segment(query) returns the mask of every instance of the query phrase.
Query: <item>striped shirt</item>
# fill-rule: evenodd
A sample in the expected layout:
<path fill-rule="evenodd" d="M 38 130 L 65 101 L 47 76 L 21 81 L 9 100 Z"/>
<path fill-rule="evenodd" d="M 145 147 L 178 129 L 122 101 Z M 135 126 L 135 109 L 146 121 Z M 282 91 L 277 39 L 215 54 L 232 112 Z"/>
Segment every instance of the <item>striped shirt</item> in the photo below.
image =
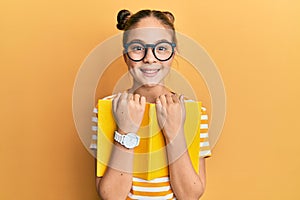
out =
<path fill-rule="evenodd" d="M 170 183 L 169 177 L 163 177 L 157 178 L 150 180 L 145 180 L 137 177 L 133 177 L 131 190 L 128 195 L 127 200 L 140 199 L 152 200 L 165 199 L 176 199 L 171 188 Z M 211 156 L 211 152 L 209 144 L 208 135 L 208 116 L 204 107 L 201 107 L 201 112 L 202 112 L 201 116 L 200 131 L 200 150 L 199 157 L 203 158 Z M 92 136 L 92 142 L 90 148 L 97 151 L 97 132 L 98 128 L 97 125 L 92 126 L 92 130 L 96 132 Z M 92 120 L 94 123 L 98 123 L 98 118 L 93 116 Z M 97 115 L 98 111 L 96 107 L 93 112 Z M 111 95 L 110 97 L 104 99 L 110 99 Z"/>

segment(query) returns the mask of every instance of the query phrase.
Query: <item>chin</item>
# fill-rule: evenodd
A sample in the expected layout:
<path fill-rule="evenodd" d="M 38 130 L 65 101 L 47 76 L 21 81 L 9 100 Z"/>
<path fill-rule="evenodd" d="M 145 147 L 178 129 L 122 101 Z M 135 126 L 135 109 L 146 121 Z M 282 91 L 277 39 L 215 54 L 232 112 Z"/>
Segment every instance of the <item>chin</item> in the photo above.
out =
<path fill-rule="evenodd" d="M 155 82 L 146 82 L 148 83 L 143 83 L 143 86 L 146 87 L 154 87 L 160 85 L 161 85 L 161 83 Z"/>
<path fill-rule="evenodd" d="M 158 85 L 157 83 L 146 83 L 142 85 L 145 87 L 154 87 Z"/>

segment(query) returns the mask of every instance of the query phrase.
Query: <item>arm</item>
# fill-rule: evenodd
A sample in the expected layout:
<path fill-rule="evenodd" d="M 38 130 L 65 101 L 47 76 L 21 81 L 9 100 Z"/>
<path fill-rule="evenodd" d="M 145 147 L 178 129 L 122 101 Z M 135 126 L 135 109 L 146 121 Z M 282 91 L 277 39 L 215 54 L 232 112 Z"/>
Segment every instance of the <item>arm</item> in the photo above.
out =
<path fill-rule="evenodd" d="M 184 133 L 185 111 L 183 96 L 179 97 L 179 99 L 177 95 L 168 95 L 164 96 L 160 96 L 156 102 L 157 115 L 158 121 L 164 135 L 167 147 L 167 153 L 169 164 L 169 172 L 170 180 L 173 191 L 178 199 L 199 199 L 204 192 L 205 186 L 205 162 L 203 158 L 200 158 L 199 167 L 199 176 L 196 172 L 193 167 L 187 150 Z"/>
<path fill-rule="evenodd" d="M 173 191 L 178 199 L 199 199 L 203 195 L 205 188 L 205 162 L 204 158 L 199 158 L 199 174 L 195 171 L 191 162 L 187 149 L 185 141 L 184 133 L 181 131 L 174 140 L 168 145 L 167 152 L 169 164 L 169 168 L 170 180 Z M 179 156 L 178 153 L 184 153 Z"/>
<path fill-rule="evenodd" d="M 109 165 L 107 168 L 103 177 L 96 177 L 96 185 L 99 196 L 104 200 L 108 199 L 117 200 L 124 200 L 127 196 L 130 191 L 132 184 L 133 155 L 133 149 L 128 149 L 116 142 L 115 142 L 110 159 Z M 128 132 L 132 132 L 136 133 L 141 123 L 144 114 L 145 106 L 145 97 L 141 97 L 138 95 L 134 95 L 124 92 L 123 94 L 119 93 L 113 100 L 112 104 L 113 108 L 113 112 L 114 118 L 118 127 L 118 132 L 121 134 L 127 134 Z"/>
<path fill-rule="evenodd" d="M 132 173 L 133 154 L 133 150 L 127 149 L 121 145 L 115 142 L 112 152 L 109 165 L 103 177 L 96 177 L 96 183 L 97 191 L 100 197 L 104 200 L 109 199 L 118 200 L 118 199 L 122 200 L 126 199 L 127 196 L 131 188 L 132 182 Z"/>

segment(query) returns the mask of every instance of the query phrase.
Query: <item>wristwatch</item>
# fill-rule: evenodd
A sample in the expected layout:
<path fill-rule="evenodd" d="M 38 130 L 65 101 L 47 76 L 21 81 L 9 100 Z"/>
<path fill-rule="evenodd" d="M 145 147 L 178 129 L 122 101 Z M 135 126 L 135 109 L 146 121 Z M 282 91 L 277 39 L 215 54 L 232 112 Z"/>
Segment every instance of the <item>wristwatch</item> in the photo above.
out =
<path fill-rule="evenodd" d="M 134 133 L 128 133 L 125 135 L 126 134 L 121 134 L 116 131 L 115 130 L 114 139 L 115 141 L 126 147 L 126 148 L 131 149 L 139 145 L 140 139 L 140 137 Z"/>

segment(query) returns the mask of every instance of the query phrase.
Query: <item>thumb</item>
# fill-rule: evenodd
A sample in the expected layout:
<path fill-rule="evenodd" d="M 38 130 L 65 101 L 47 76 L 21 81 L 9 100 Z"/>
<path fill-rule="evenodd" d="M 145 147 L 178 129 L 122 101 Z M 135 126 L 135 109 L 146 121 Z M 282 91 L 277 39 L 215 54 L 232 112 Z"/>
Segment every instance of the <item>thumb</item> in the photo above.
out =
<path fill-rule="evenodd" d="M 182 93 L 179 98 L 179 99 L 182 105 L 183 103 L 184 105 L 184 95 Z"/>
<path fill-rule="evenodd" d="M 156 107 L 161 107 L 162 106 L 161 102 L 159 98 L 156 98 Z"/>

